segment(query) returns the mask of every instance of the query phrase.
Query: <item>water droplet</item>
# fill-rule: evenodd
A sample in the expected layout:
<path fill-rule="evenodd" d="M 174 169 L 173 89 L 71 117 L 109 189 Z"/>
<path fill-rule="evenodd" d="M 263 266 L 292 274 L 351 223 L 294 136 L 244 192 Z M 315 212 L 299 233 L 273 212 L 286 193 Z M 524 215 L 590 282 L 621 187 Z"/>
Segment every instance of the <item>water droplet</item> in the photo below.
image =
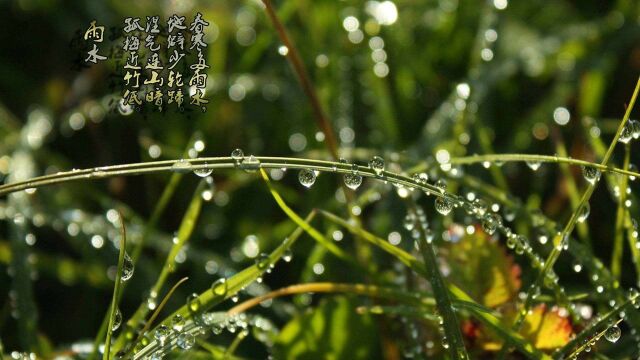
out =
<path fill-rule="evenodd" d="M 194 174 L 198 176 L 203 178 L 208 176 L 212 174 L 213 170 L 213 169 L 207 167 L 208 165 L 207 166 L 207 163 L 204 164 L 206 167 L 202 168 L 195 169 L 193 170 Z"/>
<path fill-rule="evenodd" d="M 587 201 L 581 208 L 578 214 L 578 219 L 577 217 L 578 222 L 582 223 L 585 222 L 588 217 L 590 213 L 590 205 Z"/>
<path fill-rule="evenodd" d="M 444 193 L 446 191 L 447 187 L 446 181 L 442 179 L 440 179 L 435 183 L 435 187 L 439 189 L 441 193 Z"/>
<path fill-rule="evenodd" d="M 581 272 L 582 268 L 582 264 L 577 260 L 576 259 L 573 263 L 572 267 L 575 272 L 577 273 Z"/>
<path fill-rule="evenodd" d="M 134 264 L 132 260 L 129 255 L 125 252 L 123 261 L 121 279 L 122 281 L 126 281 L 130 279 L 133 275 L 134 271 Z"/>
<path fill-rule="evenodd" d="M 487 204 L 484 200 L 477 198 L 476 198 L 473 203 L 474 212 L 481 216 L 482 216 L 486 213 L 488 209 L 488 205 Z"/>
<path fill-rule="evenodd" d="M 176 342 L 179 347 L 185 350 L 189 350 L 193 347 L 195 343 L 195 339 L 193 335 L 189 333 L 181 333 L 177 338 L 177 342 Z"/>
<path fill-rule="evenodd" d="M 606 330 L 604 335 L 606 339 L 610 342 L 614 343 L 618 341 L 621 336 L 621 329 L 617 326 L 619 325 L 613 325 Z"/>
<path fill-rule="evenodd" d="M 308 188 L 309 188 L 315 183 L 316 179 L 316 175 L 314 171 L 312 170 L 307 169 L 303 169 L 299 172 L 298 176 L 299 182 L 304 186 Z"/>
<path fill-rule="evenodd" d="M 638 167 L 634 164 L 629 164 L 628 170 L 632 172 L 638 173 Z M 634 181 L 636 180 L 636 176 L 629 175 L 629 180 Z"/>
<path fill-rule="evenodd" d="M 383 158 L 378 156 L 374 156 L 369 162 L 369 166 L 378 176 L 382 175 L 383 171 L 384 171 L 385 163 Z"/>
<path fill-rule="evenodd" d="M 290 249 L 286 249 L 282 256 L 283 260 L 286 262 L 290 262 L 292 260 L 293 254 L 291 250 Z"/>
<path fill-rule="evenodd" d="M 526 164 L 531 170 L 536 171 L 539 169 L 542 163 L 539 161 L 529 160 L 531 161 L 526 161 Z"/>
<path fill-rule="evenodd" d="M 403 224 L 406 230 L 410 231 L 414 229 L 415 221 L 414 223 L 414 218 L 412 214 L 407 214 L 404 219 L 404 220 Z"/>
<path fill-rule="evenodd" d="M 251 155 L 247 158 L 244 158 L 241 163 L 241 167 L 245 172 L 252 173 L 257 171 L 260 167 L 260 160 L 258 160 L 255 156 Z"/>
<path fill-rule="evenodd" d="M 490 213 L 486 215 L 483 219 L 482 224 L 483 229 L 487 234 L 492 235 L 494 234 L 500 222 L 498 215 Z"/>
<path fill-rule="evenodd" d="M 435 208 L 440 214 L 445 215 L 449 214 L 453 208 L 453 203 L 447 198 L 441 197 L 437 197 L 435 201 Z"/>
<path fill-rule="evenodd" d="M 238 166 L 244 157 L 244 153 L 241 149 L 237 148 L 238 149 L 233 150 L 231 154 L 231 158 L 236 162 L 236 166 L 237 164 Z"/>
<path fill-rule="evenodd" d="M 640 121 L 634 120 L 629 120 L 629 125 L 632 132 L 632 136 L 635 140 L 636 139 L 640 138 Z"/>
<path fill-rule="evenodd" d="M 599 179 L 601 174 L 599 170 L 597 168 L 590 166 L 582 166 L 582 173 L 584 178 L 591 184 L 595 184 Z"/>
<path fill-rule="evenodd" d="M 112 325 L 112 331 L 116 331 L 121 325 L 122 323 L 122 314 L 119 308 L 116 308 L 116 310 L 114 314 L 114 317 Z"/>
<path fill-rule="evenodd" d="M 192 168 L 192 164 L 188 161 L 184 159 L 177 160 L 179 161 L 174 162 L 171 168 L 172 171 L 180 173 L 184 173 L 189 172 Z"/>
<path fill-rule="evenodd" d="M 211 287 L 214 294 L 214 295 L 219 296 L 225 296 L 227 292 L 228 288 L 228 286 L 227 282 L 225 278 L 221 278 L 219 279 L 213 283 Z"/>
<path fill-rule="evenodd" d="M 172 332 L 170 328 L 165 325 L 160 325 L 157 329 L 154 334 L 154 338 L 159 342 L 161 346 L 164 346 L 166 340 L 170 337 Z"/>
<path fill-rule="evenodd" d="M 344 175 L 344 182 L 347 187 L 353 190 L 356 190 L 362 183 L 362 176 L 359 175 L 354 173 L 349 173 Z"/>
<path fill-rule="evenodd" d="M 633 138 L 633 134 L 634 134 L 632 127 L 633 126 L 629 121 L 624 127 L 622 130 L 618 139 L 618 141 L 623 143 L 626 144 Z"/>
<path fill-rule="evenodd" d="M 190 295 L 189 295 L 187 299 L 187 303 L 189 311 L 193 313 L 198 312 L 201 306 L 201 303 L 198 294 L 194 293 Z"/>
<path fill-rule="evenodd" d="M 258 269 L 262 270 L 266 269 L 269 265 L 270 261 L 269 255 L 265 253 L 261 253 L 256 260 L 256 265 Z"/>
<path fill-rule="evenodd" d="M 178 314 L 176 314 L 172 319 L 172 326 L 173 330 L 177 332 L 181 332 L 183 329 L 185 325 L 185 321 L 182 315 Z"/>

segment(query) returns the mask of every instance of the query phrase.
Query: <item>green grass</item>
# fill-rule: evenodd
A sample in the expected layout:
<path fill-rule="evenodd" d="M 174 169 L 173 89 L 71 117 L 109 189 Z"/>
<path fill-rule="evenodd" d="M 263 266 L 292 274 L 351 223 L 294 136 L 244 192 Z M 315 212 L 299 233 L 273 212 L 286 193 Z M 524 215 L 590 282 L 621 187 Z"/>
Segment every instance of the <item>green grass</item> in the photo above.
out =
<path fill-rule="evenodd" d="M 308 359 L 479 359 L 623 359 L 635 356 L 640 345 L 639 285 L 640 265 L 637 147 L 640 130 L 635 103 L 640 88 L 638 54 L 640 8 L 635 2 L 505 1 L 359 2 L 355 1 L 201 2 L 132 4 L 119 1 L 64 5 L 54 2 L 16 1 L 0 5 L 0 20 L 9 25 L 8 34 L 27 22 L 30 45 L 51 56 L 43 69 L 40 53 L 12 54 L 20 37 L 11 36 L 0 48 L 0 285 L 0 358 L 71 358 Z M 132 114 L 108 113 L 108 102 L 119 93 L 107 85 L 114 60 L 77 72 L 68 72 L 64 58 L 73 56 L 68 40 L 87 18 L 107 22 L 126 17 L 200 11 L 214 26 L 208 29 L 208 111 Z M 122 275 L 128 265 L 136 267 L 132 278 L 124 281 Z"/>

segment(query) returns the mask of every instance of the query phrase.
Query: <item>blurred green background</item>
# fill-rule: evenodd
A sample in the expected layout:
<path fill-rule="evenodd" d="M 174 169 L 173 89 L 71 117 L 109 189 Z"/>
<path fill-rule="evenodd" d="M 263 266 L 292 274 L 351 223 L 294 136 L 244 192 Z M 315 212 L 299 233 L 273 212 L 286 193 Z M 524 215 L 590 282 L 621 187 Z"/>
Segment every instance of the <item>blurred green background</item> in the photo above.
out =
<path fill-rule="evenodd" d="M 555 154 L 563 141 L 572 157 L 598 161 L 589 147 L 590 135 L 610 141 L 632 92 L 640 67 L 640 2 L 632 0 L 607 1 L 405 0 L 387 1 L 283 0 L 274 3 L 302 58 L 340 142 L 341 156 L 363 163 L 377 154 L 405 169 L 424 161 L 433 162 L 437 150 L 445 149 L 453 156 L 490 153 Z M 0 177 L 10 182 L 12 170 L 26 166 L 31 177 L 71 169 L 182 157 L 196 139 L 205 146 L 196 156 L 227 156 L 236 147 L 248 154 L 330 159 L 307 100 L 286 58 L 279 53 L 281 43 L 260 2 L 211 0 L 109 1 L 3 0 L 0 9 Z M 163 173 L 68 184 L 38 190 L 24 210 L 0 199 L 0 300 L 0 334 L 6 350 L 23 348 L 12 314 L 10 251 L 11 219 L 22 211 L 32 223 L 28 230 L 35 240 L 28 247 L 39 333 L 58 349 L 77 341 L 93 339 L 110 300 L 116 252 L 111 242 L 118 230 L 104 218 L 110 209 L 126 206 L 132 234 L 139 233 L 171 176 Z M 108 28 L 121 28 L 125 17 L 159 15 L 162 23 L 172 14 L 186 15 L 188 23 L 198 11 L 211 23 L 206 30 L 208 74 L 208 111 L 157 111 L 147 104 L 145 113 L 120 114 L 111 99 L 120 94 L 121 84 L 112 87 L 116 66 L 114 59 L 87 68 L 77 69 L 78 46 L 74 41 L 94 19 Z M 181 305 L 189 293 L 202 291 L 220 276 L 229 275 L 251 263 L 253 252 L 273 249 L 293 228 L 254 175 L 231 171 L 214 173 L 213 199 L 205 205 L 181 265 L 172 278 L 191 277 L 167 305 L 166 314 Z M 199 179 L 187 175 L 151 237 L 121 305 L 125 318 L 146 298 Z M 545 166 L 532 175 L 522 164 L 508 164 L 500 168 L 512 196 L 560 221 L 568 216 L 566 183 L 555 165 Z M 348 282 L 363 281 L 307 238 L 298 243 L 292 263 L 280 264 L 255 292 L 310 280 Z M 336 178 L 324 175 L 310 191 L 300 187 L 294 175 L 285 172 L 280 191 L 301 215 L 318 206 L 344 214 Z M 611 255 L 612 207 L 606 187 L 599 187 L 594 196 L 590 225 L 593 247 L 607 265 Z M 364 226 L 381 235 L 400 228 L 403 210 L 400 201 L 388 196 L 363 207 Z M 272 309 L 261 309 L 279 326 L 291 319 L 283 302 Z M 237 350 L 241 356 L 266 357 L 265 349 L 252 340 Z M 491 182 L 496 178 L 480 166 L 471 166 L 464 171 Z M 584 287 L 581 277 L 564 278 L 567 289 Z M 121 46 L 122 38 L 103 42 L 102 49 Z M 346 234 L 340 245 L 351 250 L 353 242 Z M 391 267 L 389 259 L 379 256 L 380 268 Z M 634 283 L 633 274 L 623 274 L 622 283 Z M 313 270 L 316 263 L 323 263 L 323 272 Z M 305 298 L 292 303 L 304 309 Z"/>

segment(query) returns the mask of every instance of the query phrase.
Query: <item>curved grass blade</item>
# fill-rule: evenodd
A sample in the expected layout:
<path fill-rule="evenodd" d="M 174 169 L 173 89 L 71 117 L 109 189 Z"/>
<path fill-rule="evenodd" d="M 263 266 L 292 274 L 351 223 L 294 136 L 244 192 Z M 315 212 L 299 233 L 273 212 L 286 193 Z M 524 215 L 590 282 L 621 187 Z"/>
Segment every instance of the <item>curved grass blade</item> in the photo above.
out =
<path fill-rule="evenodd" d="M 121 237 L 117 271 L 112 299 L 106 336 L 103 355 L 103 360 L 109 360 L 110 356 L 111 340 L 113 332 L 113 325 L 118 307 L 118 300 L 121 289 L 123 268 L 126 250 L 126 232 L 123 215 L 120 214 L 122 236 Z"/>
<path fill-rule="evenodd" d="M 343 250 L 327 239 L 318 231 L 307 223 L 290 208 L 288 206 L 280 195 L 271 183 L 269 177 L 264 169 L 259 169 L 262 177 L 269 188 L 271 194 L 276 202 L 289 218 L 293 220 L 296 224 L 307 232 L 310 236 L 328 249 L 332 253 L 339 258 L 348 262 L 356 263 L 352 257 Z"/>

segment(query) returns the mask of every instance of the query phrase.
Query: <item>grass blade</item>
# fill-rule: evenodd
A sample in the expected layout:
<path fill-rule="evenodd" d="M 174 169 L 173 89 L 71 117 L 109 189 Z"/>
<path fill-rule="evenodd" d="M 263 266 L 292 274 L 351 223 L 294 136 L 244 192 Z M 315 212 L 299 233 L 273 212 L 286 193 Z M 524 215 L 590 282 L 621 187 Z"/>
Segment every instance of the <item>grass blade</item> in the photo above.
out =
<path fill-rule="evenodd" d="M 449 292 L 439 268 L 434 248 L 431 242 L 427 240 L 426 226 L 415 212 L 415 205 L 411 203 L 411 211 L 415 220 L 415 229 L 419 229 L 419 238 L 417 240 L 419 244 L 419 249 L 422 254 L 426 268 L 429 281 L 431 285 L 438 310 L 443 319 L 443 325 L 445 334 L 450 346 L 447 348 L 452 359 L 468 359 L 469 357 L 466 350 L 460 329 L 459 323 L 453 308 Z"/>
<path fill-rule="evenodd" d="M 112 357 L 110 355 L 111 341 L 113 330 L 113 325 L 118 307 L 118 300 L 121 289 L 123 268 L 126 250 L 126 231 L 123 217 L 120 213 L 121 229 L 122 234 L 121 237 L 118 264 L 113 293 L 108 323 L 107 324 L 107 331 L 104 345 L 103 360 L 108 360 Z"/>

